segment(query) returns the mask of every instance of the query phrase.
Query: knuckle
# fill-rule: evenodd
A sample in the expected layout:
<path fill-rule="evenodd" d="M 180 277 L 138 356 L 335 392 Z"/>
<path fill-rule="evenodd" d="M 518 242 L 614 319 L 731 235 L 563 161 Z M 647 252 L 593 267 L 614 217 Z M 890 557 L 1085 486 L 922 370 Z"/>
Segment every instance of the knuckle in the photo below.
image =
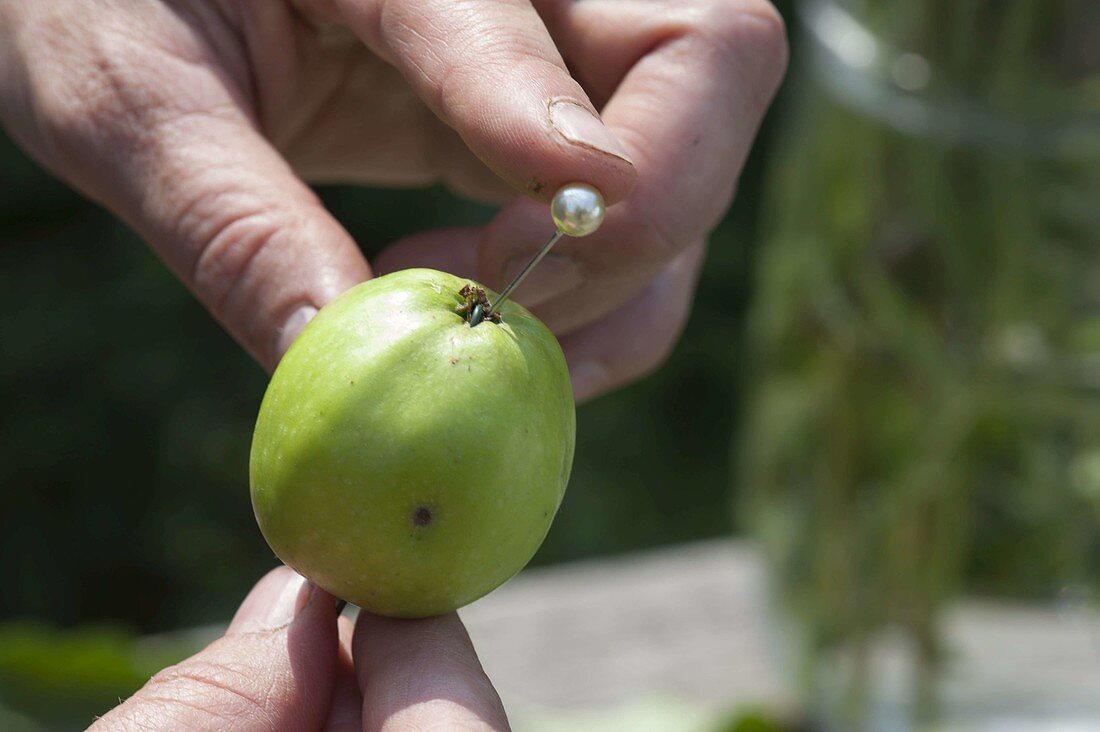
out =
<path fill-rule="evenodd" d="M 76 39 L 72 22 L 56 23 L 51 16 L 40 20 L 32 38 L 41 40 L 41 47 L 29 55 L 30 104 L 46 153 L 57 160 L 79 165 L 94 159 L 107 148 L 118 152 L 137 147 L 148 133 L 141 119 L 145 112 L 158 107 L 155 90 L 149 79 L 149 55 L 136 40 L 104 24 L 86 23 L 81 36 Z"/>
<path fill-rule="evenodd" d="M 652 266 L 664 266 L 681 254 L 687 248 L 688 238 L 674 234 L 664 222 L 656 217 L 639 215 L 634 218 L 630 226 L 633 230 L 625 233 L 624 239 L 634 242 L 633 250 L 640 261 L 635 263 Z"/>
<path fill-rule="evenodd" d="M 130 23 L 112 13 L 69 8 L 65 7 L 42 13 L 23 33 L 21 43 L 27 69 L 29 105 L 46 155 L 65 164 L 75 176 L 101 177 L 104 162 L 157 153 L 157 145 L 181 123 L 194 116 L 224 116 L 232 102 L 227 92 L 206 83 L 201 66 L 206 60 L 204 48 L 198 41 L 181 41 L 168 31 L 160 35 L 148 33 L 152 20 L 139 18 Z M 194 91 L 178 91 L 193 82 Z"/>
<path fill-rule="evenodd" d="M 225 191 L 216 186 L 207 190 L 175 218 L 174 229 L 167 234 L 167 241 L 190 242 L 186 256 L 179 264 L 180 270 L 201 302 L 262 363 L 275 363 L 279 357 L 278 335 L 270 331 L 270 322 L 289 316 L 291 306 L 301 302 L 305 286 L 293 276 L 290 264 L 297 261 L 304 268 L 303 251 L 297 244 L 312 239 L 314 208 L 320 208 L 321 203 L 303 198 L 295 200 L 293 206 L 273 206 L 261 196 L 254 198 L 241 191 Z"/>
<path fill-rule="evenodd" d="M 198 244 L 193 263 L 190 280 L 200 296 L 208 305 L 217 317 L 223 317 L 228 304 L 247 277 L 250 270 L 264 251 L 271 249 L 288 229 L 285 217 L 258 207 L 218 214 L 204 209 L 210 208 L 200 201 L 186 209 L 178 226 L 183 232 L 181 238 L 187 239 L 187 231 L 195 227 L 200 228 L 197 236 Z M 202 224 L 191 224 L 186 219 L 207 217 Z M 216 200 L 221 196 L 210 194 Z"/>
<path fill-rule="evenodd" d="M 781 14 L 769 0 L 701 0 L 703 6 L 699 13 L 701 30 L 708 31 L 728 42 L 748 40 L 762 47 L 779 47 L 786 46 L 786 26 Z"/>
<path fill-rule="evenodd" d="M 724 53 L 745 64 L 752 64 L 765 80 L 770 90 L 774 90 L 785 73 L 788 59 L 788 46 L 786 24 L 781 14 L 769 0 L 703 0 L 703 7 L 698 15 L 697 32 L 716 46 Z"/>
<path fill-rule="evenodd" d="M 58 83 L 48 83 L 39 88 L 35 104 L 42 136 L 48 150 L 58 158 L 72 161 L 83 159 L 94 150 L 95 139 L 105 137 L 106 131 L 117 127 L 126 106 L 123 101 L 97 71 L 84 70 Z"/>
<path fill-rule="evenodd" d="M 490 44 L 484 39 L 467 40 L 461 43 L 452 42 L 455 48 L 441 65 L 435 85 L 436 109 L 451 123 L 467 115 L 474 108 L 491 102 L 491 97 L 499 94 L 499 84 L 485 83 L 490 79 L 524 79 L 551 80 L 556 89 L 562 83 L 571 84 L 569 75 L 555 59 L 546 56 L 534 43 L 515 34 L 497 33 Z M 573 90 L 581 96 L 580 86 Z"/>

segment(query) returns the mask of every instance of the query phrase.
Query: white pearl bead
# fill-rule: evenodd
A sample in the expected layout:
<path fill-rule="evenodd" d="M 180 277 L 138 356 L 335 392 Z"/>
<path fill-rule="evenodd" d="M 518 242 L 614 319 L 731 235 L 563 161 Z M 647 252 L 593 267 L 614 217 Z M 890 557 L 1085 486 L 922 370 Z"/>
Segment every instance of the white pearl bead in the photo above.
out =
<path fill-rule="evenodd" d="M 570 237 L 580 237 L 588 235 L 596 231 L 602 223 L 605 215 L 605 205 L 601 193 L 590 185 L 582 183 L 572 183 L 564 186 L 554 195 L 551 204 L 551 215 L 559 231 Z"/>

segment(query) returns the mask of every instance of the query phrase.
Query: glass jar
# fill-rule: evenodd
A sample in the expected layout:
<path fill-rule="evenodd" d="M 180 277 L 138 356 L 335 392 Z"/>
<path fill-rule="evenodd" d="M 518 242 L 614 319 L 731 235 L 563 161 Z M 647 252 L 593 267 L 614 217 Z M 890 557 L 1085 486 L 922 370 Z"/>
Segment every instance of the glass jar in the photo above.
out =
<path fill-rule="evenodd" d="M 1100 2 L 1093 0 L 806 0 L 798 6 L 804 44 L 797 51 L 793 93 L 770 178 L 750 329 L 754 365 L 740 454 L 745 517 L 765 549 L 772 571 L 776 617 L 784 618 L 785 657 L 803 692 L 809 714 L 826 729 L 1052 729 L 1100 727 L 1100 225 Z"/>

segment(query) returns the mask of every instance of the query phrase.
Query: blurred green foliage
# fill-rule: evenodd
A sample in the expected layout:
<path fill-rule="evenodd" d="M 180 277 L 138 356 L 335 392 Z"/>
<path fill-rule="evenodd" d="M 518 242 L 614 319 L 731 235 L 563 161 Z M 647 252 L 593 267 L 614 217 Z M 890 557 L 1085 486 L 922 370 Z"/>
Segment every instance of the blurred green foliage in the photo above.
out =
<path fill-rule="evenodd" d="M 62 631 L 39 623 L 15 621 L 0 626 L 0 728 L 8 731 L 47 729 L 71 729 L 80 721 L 86 721 L 105 711 L 105 705 L 141 686 L 152 674 L 194 652 L 196 645 L 184 639 L 138 639 L 126 629 L 108 626 L 94 626 Z"/>
<path fill-rule="evenodd" d="M 878 64 L 859 68 L 831 57 L 826 37 L 837 29 L 822 21 L 820 45 L 807 48 L 796 100 L 785 120 L 769 183 L 749 340 L 756 362 L 743 434 L 746 513 L 775 570 L 777 604 L 792 620 L 787 636 L 815 714 L 833 701 L 840 712 L 828 729 L 876 729 L 867 716 L 883 698 L 911 698 L 912 720 L 898 720 L 898 729 L 936 718 L 940 679 L 955 651 L 946 637 L 943 612 L 961 592 L 1044 601 L 1078 594 L 1090 599 L 1100 587 L 1100 437 L 1098 257 L 1100 64 L 1079 66 L 1066 39 L 1085 18 L 1077 1 L 1017 0 L 1005 3 L 878 0 L 847 5 L 874 32 Z M 936 71 L 919 94 L 902 95 L 891 81 L 892 41 Z M 902 692 L 890 686 L 879 650 L 889 632 L 912 651 L 916 670 Z"/>

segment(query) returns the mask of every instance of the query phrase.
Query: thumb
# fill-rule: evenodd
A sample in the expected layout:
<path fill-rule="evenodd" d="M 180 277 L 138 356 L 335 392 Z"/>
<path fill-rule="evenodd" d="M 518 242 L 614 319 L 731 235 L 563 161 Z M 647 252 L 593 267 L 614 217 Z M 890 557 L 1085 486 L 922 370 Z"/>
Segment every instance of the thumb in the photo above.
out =
<path fill-rule="evenodd" d="M 198 654 L 157 674 L 135 695 L 91 726 L 96 732 L 139 729 L 214 729 L 238 732 L 319 729 L 327 716 L 334 678 L 337 647 L 336 613 L 334 599 L 285 566 L 268 573 L 245 599 L 225 635 Z"/>
<path fill-rule="evenodd" d="M 503 180 L 539 199 L 548 200 L 561 185 L 579 180 L 595 185 L 611 204 L 623 199 L 635 185 L 636 173 L 624 146 L 604 124 L 579 83 L 574 80 L 546 28 L 529 0 L 330 0 L 345 21 L 372 51 L 394 64 L 431 109 L 458 132 L 470 149 Z"/>

